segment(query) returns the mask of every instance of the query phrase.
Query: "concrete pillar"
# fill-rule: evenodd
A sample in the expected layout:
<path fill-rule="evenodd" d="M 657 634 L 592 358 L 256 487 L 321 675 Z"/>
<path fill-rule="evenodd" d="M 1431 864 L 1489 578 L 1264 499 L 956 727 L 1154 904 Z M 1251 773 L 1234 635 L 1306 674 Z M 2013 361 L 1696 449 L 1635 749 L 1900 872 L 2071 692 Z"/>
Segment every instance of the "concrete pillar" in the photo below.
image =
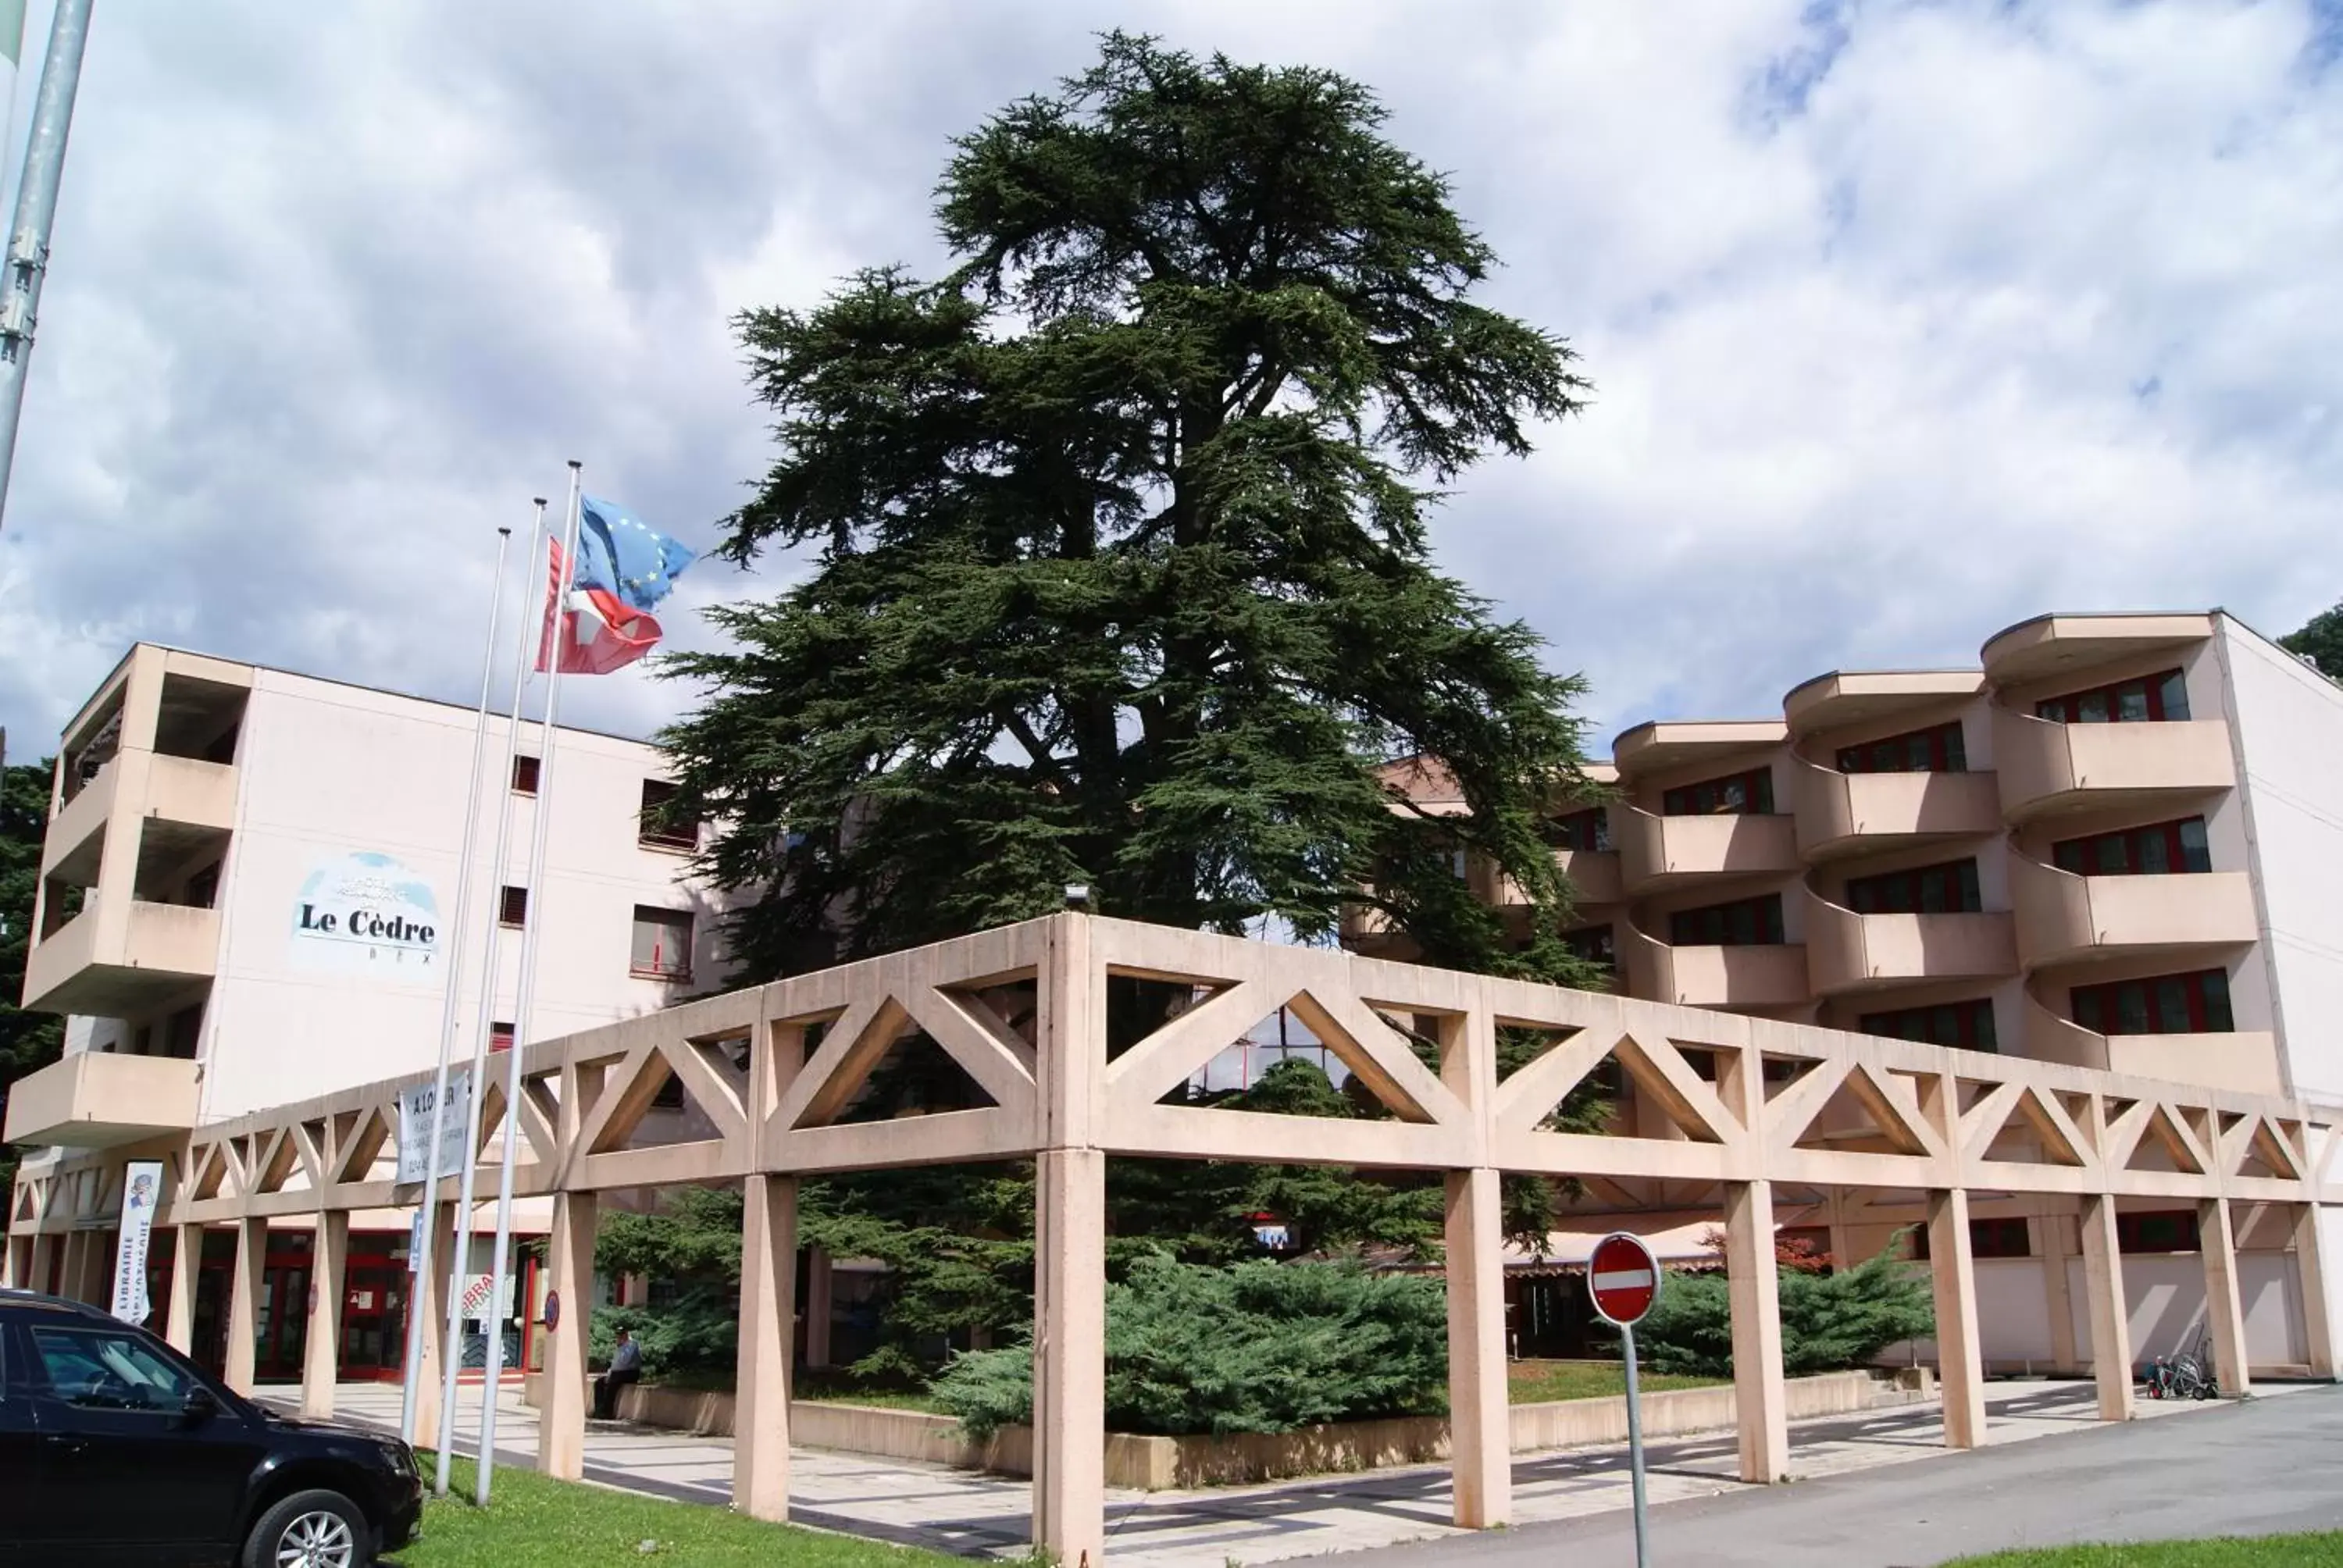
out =
<path fill-rule="evenodd" d="M 322 1421 L 334 1415 L 349 1226 L 348 1212 L 337 1211 L 319 1214 L 312 1265 L 304 1346 L 302 1407 L 303 1416 Z"/>
<path fill-rule="evenodd" d="M 590 1328 L 594 1251 L 598 1224 L 598 1195 L 591 1192 L 556 1193 L 548 1261 L 548 1290 L 559 1296 L 558 1320 L 547 1335 L 538 1447 L 538 1469 L 548 1475 L 571 1481 L 581 1479 L 587 1403 L 590 1392 L 587 1365 L 587 1344 Z"/>
<path fill-rule="evenodd" d="M 5 1249 L 0 1249 L 0 1288 L 29 1289 L 27 1282 L 30 1265 L 31 1237 L 6 1236 Z"/>
<path fill-rule="evenodd" d="M 2112 1422 L 2130 1421 L 2136 1414 L 2132 1354 L 2115 1199 L 2103 1193 L 2083 1198 L 2080 1222 L 2093 1368 L 2099 1419 Z"/>
<path fill-rule="evenodd" d="M 2062 1199 L 2050 1199 L 2039 1204 L 2031 1224 L 2043 1270 L 2046 1310 L 2048 1315 L 2053 1366 L 2065 1374 L 2078 1371 L 2082 1362 L 2077 1342 L 2069 1267 L 2072 1251 L 2067 1238 L 2067 1202 Z"/>
<path fill-rule="evenodd" d="M 444 1356 L 448 1350 L 446 1320 L 450 1272 L 462 1263 L 454 1257 L 456 1204 L 441 1201 L 432 1205 L 431 1269 L 427 1274 L 409 1276 L 410 1294 L 407 1311 L 424 1312 L 415 1402 L 416 1446 L 436 1450 L 439 1433 Z"/>
<path fill-rule="evenodd" d="M 1946 1446 L 1956 1449 L 1976 1448 L 1983 1442 L 1986 1425 L 1981 1354 L 1966 1191 L 1957 1188 L 1927 1194 L 1927 1219 Z"/>
<path fill-rule="evenodd" d="M 752 1517 L 784 1523 L 788 1516 L 790 1375 L 794 1352 L 797 1181 L 791 1177 L 751 1174 L 745 1182 L 742 1267 L 735 1415 L 733 1500 L 736 1510 Z"/>
<path fill-rule="evenodd" d="M 1098 1568 L 1103 1555 L 1104 1321 L 1105 1155 L 1096 1148 L 1055 1148 L 1040 1151 L 1036 1251 L 1033 1543 L 1063 1568 Z"/>
<path fill-rule="evenodd" d="M 1453 1520 L 1459 1527 L 1479 1529 L 1506 1524 L 1511 1519 L 1510 1415 L 1503 1294 L 1503 1234 L 1499 1171 L 1483 1168 L 1447 1172 L 1445 1179 L 1445 1232 Z"/>
<path fill-rule="evenodd" d="M 33 1238 L 28 1288 L 41 1293 L 52 1293 L 59 1239 L 50 1233 L 38 1233 Z"/>
<path fill-rule="evenodd" d="M 262 1219 L 246 1219 L 236 1222 L 236 1251 L 231 1279 L 225 1358 L 224 1380 L 232 1391 L 249 1397 L 255 1388 L 257 1322 L 260 1298 L 266 1283 L 266 1221 Z"/>
<path fill-rule="evenodd" d="M 2227 1397 L 2241 1397 L 2251 1390 L 2231 1213 L 2227 1199 L 2202 1200 L 2197 1207 L 2207 1309 L 2207 1328 L 2211 1339 L 2213 1362 L 2220 1394 Z"/>
<path fill-rule="evenodd" d="M 165 1337 L 166 1342 L 184 1354 L 193 1354 L 193 1326 L 206 1230 L 200 1224 L 181 1224 L 173 1227 L 173 1263 L 166 1301 Z"/>
<path fill-rule="evenodd" d="M 806 1362 L 809 1368 L 826 1368 L 831 1364 L 832 1322 L 834 1311 L 834 1262 L 826 1249 L 815 1247 L 809 1250 L 807 1290 L 804 1309 L 806 1327 Z"/>
<path fill-rule="evenodd" d="M 57 1294 L 68 1300 L 87 1302 L 87 1260 L 95 1232 L 78 1230 L 66 1232 L 63 1239 L 61 1276 Z"/>
<path fill-rule="evenodd" d="M 2336 1336 L 2328 1283 L 2329 1261 L 2325 1254 L 2318 1203 L 2294 1205 L 2293 1241 L 2298 1293 L 2302 1302 L 2306 1358 L 2312 1378 L 2332 1382 L 2338 1375 Z"/>
<path fill-rule="evenodd" d="M 1725 1182 L 1725 1227 L 1741 1480 L 1767 1484 L 1788 1478 L 1789 1465 L 1773 1201 L 1769 1181 Z"/>

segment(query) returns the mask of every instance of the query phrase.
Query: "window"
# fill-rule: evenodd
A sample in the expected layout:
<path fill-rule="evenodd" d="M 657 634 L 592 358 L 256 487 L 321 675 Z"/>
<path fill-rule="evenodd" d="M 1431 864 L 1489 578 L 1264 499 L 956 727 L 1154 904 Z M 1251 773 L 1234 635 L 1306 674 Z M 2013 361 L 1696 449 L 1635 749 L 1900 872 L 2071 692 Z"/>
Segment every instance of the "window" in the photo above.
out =
<path fill-rule="evenodd" d="M 100 1328 L 35 1326 L 29 1332 L 52 1391 L 58 1399 L 83 1409 L 181 1412 L 195 1381 L 186 1372 L 131 1335 Z"/>
<path fill-rule="evenodd" d="M 2181 721 L 2190 717 L 2183 672 L 2175 669 L 2038 701 L 2035 706 L 2037 718 L 2062 723 Z"/>
<path fill-rule="evenodd" d="M 492 1022 L 490 1029 L 489 1049 L 491 1053 L 509 1050 L 513 1046 L 515 1039 L 515 1025 L 510 1022 Z"/>
<path fill-rule="evenodd" d="M 508 885 L 501 889 L 498 920 L 502 925 L 519 928 L 527 923 L 528 898 L 528 889 Z"/>
<path fill-rule="evenodd" d="M 221 871 L 220 862 L 214 862 L 188 879 L 185 902 L 191 907 L 208 909 L 216 907 Z"/>
<path fill-rule="evenodd" d="M 2200 1247 L 2197 1216 L 2193 1210 L 2118 1213 L 2117 1222 L 2119 1253 L 2159 1253 L 2197 1251 Z"/>
<path fill-rule="evenodd" d="M 1548 836 L 1555 848 L 1578 851 L 1608 851 L 1612 847 L 1609 835 L 1607 811 L 1601 808 L 1590 808 L 1572 812 L 1556 819 L 1550 824 Z"/>
<path fill-rule="evenodd" d="M 2105 1036 L 2125 1035 L 2231 1032 L 2235 1029 L 2225 970 L 2206 970 L 2071 989 L 2070 999 L 2073 1022 Z"/>
<path fill-rule="evenodd" d="M 642 788 L 638 841 L 644 846 L 689 851 L 699 848 L 698 823 L 678 823 L 670 816 L 679 790 L 676 784 L 656 779 L 645 779 Z"/>
<path fill-rule="evenodd" d="M 1845 885 L 1845 905 L 1863 914 L 1974 912 L 1982 910 L 1976 863 L 1974 859 L 1849 879 Z"/>
<path fill-rule="evenodd" d="M 634 914 L 630 971 L 637 976 L 684 981 L 690 978 L 693 920 L 690 913 L 637 905 Z"/>
<path fill-rule="evenodd" d="M 1569 950 L 1583 960 L 1609 969 L 1616 970 L 1615 937 L 1613 926 L 1607 923 L 1564 932 L 1561 940 Z"/>
<path fill-rule="evenodd" d="M 2206 824 L 2200 816 L 2124 830 L 2063 840 L 2053 845 L 2053 862 L 2061 869 L 2081 876 L 2143 874 L 2208 873 L 2211 869 Z"/>
<path fill-rule="evenodd" d="M 179 1060 L 194 1060 L 198 1055 L 205 1009 L 201 1002 L 172 1013 L 165 1023 L 164 1055 Z"/>
<path fill-rule="evenodd" d="M 2031 1256 L 2029 1221 L 2023 1216 L 2012 1218 L 1973 1218 L 1969 1222 L 1970 1251 L 1974 1258 L 2023 1258 Z M 1926 1228 L 1924 1224 L 1911 1231 L 1911 1256 L 1914 1261 L 1928 1261 L 1932 1254 Z"/>
<path fill-rule="evenodd" d="M 1729 946 L 1781 944 L 1785 940 L 1781 895 L 1774 894 L 1674 912 L 1670 916 L 1672 946 Z"/>
<path fill-rule="evenodd" d="M 1998 1050 L 1991 1000 L 1979 999 L 1862 1015 L 1857 1024 L 1861 1033 L 1985 1051 Z"/>
<path fill-rule="evenodd" d="M 1842 748 L 1837 752 L 1837 768 L 1844 773 L 1908 772 L 1966 772 L 1964 732 L 1960 723 L 1956 721 Z"/>
<path fill-rule="evenodd" d="M 1772 773 L 1769 767 L 1666 789 L 1663 796 L 1663 810 L 1664 815 L 1771 814 L 1775 811 Z"/>
<path fill-rule="evenodd" d="M 534 796 L 538 792 L 541 760 L 536 756 L 518 755 L 514 758 L 511 788 L 514 793 Z"/>

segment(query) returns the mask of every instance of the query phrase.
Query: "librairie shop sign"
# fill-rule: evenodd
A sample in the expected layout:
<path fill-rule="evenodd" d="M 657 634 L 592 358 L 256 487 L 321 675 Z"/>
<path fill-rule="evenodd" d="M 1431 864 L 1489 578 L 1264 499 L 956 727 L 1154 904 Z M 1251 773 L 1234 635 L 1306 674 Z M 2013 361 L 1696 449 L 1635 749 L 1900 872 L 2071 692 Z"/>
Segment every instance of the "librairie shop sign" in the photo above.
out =
<path fill-rule="evenodd" d="M 318 861 L 303 881 L 294 901 L 291 939 L 293 963 L 300 969 L 421 983 L 437 980 L 436 959 L 442 937 L 436 894 L 426 878 L 388 855 L 355 851 Z"/>

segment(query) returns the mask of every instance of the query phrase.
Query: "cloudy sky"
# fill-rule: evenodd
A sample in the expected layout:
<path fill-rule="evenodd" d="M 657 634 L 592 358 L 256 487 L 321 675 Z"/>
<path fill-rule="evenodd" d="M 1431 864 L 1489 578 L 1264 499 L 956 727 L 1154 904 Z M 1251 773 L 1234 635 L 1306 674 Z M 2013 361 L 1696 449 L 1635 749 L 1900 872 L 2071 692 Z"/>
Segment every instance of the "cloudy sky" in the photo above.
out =
<path fill-rule="evenodd" d="M 1555 665 L 1586 672 L 1598 735 L 1644 719 L 1774 712 L 1785 689 L 1822 669 L 1964 661 L 1998 627 L 2044 609 L 2227 606 L 2266 631 L 2290 629 L 2343 589 L 2343 2 L 1811 4 L 1802 0 L 1441 0 L 775 4 L 773 0 L 354 3 L 105 0 L 90 43 L 1 556 L 0 716 L 19 758 L 35 753 L 135 638 L 439 696 L 469 699 L 495 535 L 582 458 L 592 487 L 700 545 L 768 458 L 727 323 L 743 307 L 812 303 L 840 273 L 865 263 L 940 264 L 927 202 L 951 134 L 1086 63 L 1100 26 L 1141 26 L 1193 49 L 1341 68 L 1381 91 L 1395 139 L 1453 176 L 1457 204 L 1506 260 L 1491 301 L 1573 339 L 1598 393 L 1530 459 L 1475 470 L 1436 534 L 1448 568 L 1547 636 Z M 581 720 L 644 733 L 679 696 L 633 673 L 568 689 Z M 667 621 L 677 642 L 703 641 L 697 608 L 785 581 L 779 560 L 756 574 L 698 568 Z M 16 120 L 26 119 L 48 8 L 35 0 Z"/>

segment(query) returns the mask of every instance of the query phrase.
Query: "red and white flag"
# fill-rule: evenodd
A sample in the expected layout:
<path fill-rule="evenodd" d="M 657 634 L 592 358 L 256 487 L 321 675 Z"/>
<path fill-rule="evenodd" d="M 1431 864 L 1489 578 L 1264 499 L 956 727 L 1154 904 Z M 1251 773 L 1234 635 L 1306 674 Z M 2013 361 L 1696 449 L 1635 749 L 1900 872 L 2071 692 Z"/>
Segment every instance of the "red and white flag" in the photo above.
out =
<path fill-rule="evenodd" d="M 547 672 L 558 656 L 561 673 L 594 675 L 612 672 L 643 658 L 662 636 L 659 622 L 650 614 L 628 605 L 615 594 L 600 587 L 569 586 L 564 604 L 564 557 L 559 542 L 551 543 L 549 594 L 536 668 Z"/>

